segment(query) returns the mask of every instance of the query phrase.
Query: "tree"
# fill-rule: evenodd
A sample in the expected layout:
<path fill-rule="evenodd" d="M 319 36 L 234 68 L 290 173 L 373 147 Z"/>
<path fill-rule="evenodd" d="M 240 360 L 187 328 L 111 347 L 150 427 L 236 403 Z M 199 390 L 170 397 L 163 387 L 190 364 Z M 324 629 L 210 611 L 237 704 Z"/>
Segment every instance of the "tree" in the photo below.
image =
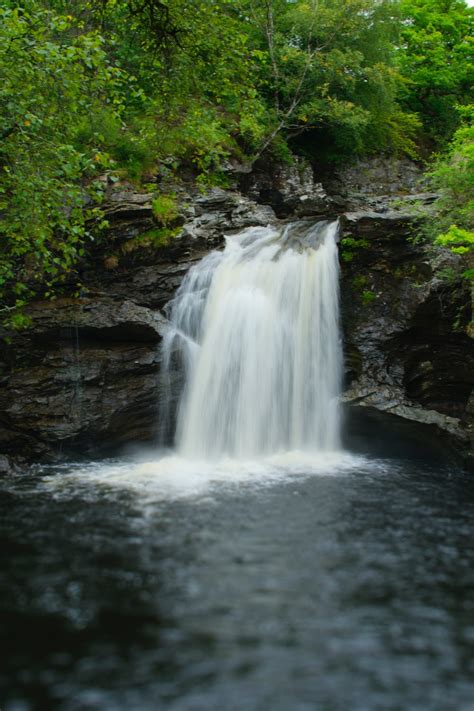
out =
<path fill-rule="evenodd" d="M 280 137 L 291 139 L 304 134 L 304 139 L 297 140 L 307 153 L 324 153 L 323 145 L 328 147 L 325 157 L 335 159 L 377 148 L 414 152 L 413 138 L 418 126 L 417 117 L 401 110 L 397 102 L 397 94 L 401 80 L 394 67 L 393 37 L 397 34 L 395 4 L 389 0 L 313 0 L 289 3 L 282 0 L 242 0 L 238 5 L 242 17 L 250 20 L 250 37 L 253 45 L 257 71 L 257 87 L 268 105 L 269 128 L 259 148 L 259 154 Z"/>
<path fill-rule="evenodd" d="M 195 180 L 205 183 L 225 180 L 223 167 L 230 156 L 251 163 L 264 153 L 291 160 L 291 149 L 318 161 L 346 160 L 355 155 L 383 150 L 414 155 L 419 111 L 430 139 L 449 138 L 457 123 L 452 105 L 467 103 L 470 64 L 467 56 L 472 14 L 460 0 L 178 0 L 5 0 L 0 11 L 0 295 L 5 313 L 12 313 L 35 293 L 54 295 L 74 273 L 75 265 L 87 250 L 92 215 L 100 225 L 101 173 L 107 172 L 111 180 L 127 179 L 146 186 L 154 181 L 159 164 L 192 170 Z M 456 134 L 451 152 L 435 170 L 452 170 L 464 148 L 465 133 Z M 467 229 L 458 210 L 451 224 Z"/>
<path fill-rule="evenodd" d="M 93 182 L 86 192 L 81 179 L 93 177 L 103 160 L 99 138 L 85 149 L 79 146 L 78 128 L 90 122 L 95 113 L 107 114 L 110 120 L 119 122 L 120 101 L 118 91 L 119 70 L 110 64 L 103 49 L 103 39 L 95 32 L 81 32 L 78 26 L 72 34 L 73 17 L 60 15 L 35 7 L 35 13 L 19 7 L 0 9 L 0 109 L 2 121 L 2 141 L 0 149 L 0 293 L 5 309 L 21 306 L 35 290 L 35 285 L 52 285 L 63 278 L 81 252 L 83 239 L 87 236 L 86 223 L 88 212 L 85 202 L 98 196 Z"/>
<path fill-rule="evenodd" d="M 453 252 L 463 255 L 468 255 L 474 253 L 474 126 L 472 120 L 474 116 L 474 106 L 465 107 L 460 113 L 464 124 L 457 130 L 445 153 L 438 157 L 430 174 L 433 187 L 441 191 L 441 195 L 436 204 L 437 210 L 434 218 L 429 225 L 430 232 L 435 235 L 436 244 L 449 247 Z M 474 270 L 470 269 L 464 275 L 474 279 Z"/>
<path fill-rule="evenodd" d="M 472 78 L 474 74 L 473 53 L 474 8 L 468 8 L 464 0 L 401 0 L 401 43 L 399 56 L 400 70 L 404 77 L 405 87 L 403 104 L 410 110 L 418 113 L 422 119 L 424 133 L 431 147 L 446 144 L 457 127 L 460 118 L 455 107 L 472 101 Z"/>

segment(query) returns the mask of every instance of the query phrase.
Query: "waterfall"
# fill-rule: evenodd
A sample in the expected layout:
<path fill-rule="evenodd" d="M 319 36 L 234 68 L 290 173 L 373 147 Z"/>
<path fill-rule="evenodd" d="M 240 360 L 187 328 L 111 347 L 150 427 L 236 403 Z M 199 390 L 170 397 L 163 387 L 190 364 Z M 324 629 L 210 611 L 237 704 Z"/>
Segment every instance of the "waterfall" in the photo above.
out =
<path fill-rule="evenodd" d="M 339 448 L 339 422 L 338 399 L 341 377 L 342 359 L 338 320 L 338 261 L 336 241 L 338 222 L 296 222 L 283 227 L 253 227 L 226 238 L 225 250 L 208 255 L 188 272 L 168 310 L 171 328 L 163 343 L 163 369 L 166 376 L 176 357 L 181 358 L 185 371 L 185 381 L 177 414 L 176 445 L 179 453 L 185 457 L 215 458 L 226 455 L 238 458 L 252 457 L 290 450 L 333 451 Z"/>

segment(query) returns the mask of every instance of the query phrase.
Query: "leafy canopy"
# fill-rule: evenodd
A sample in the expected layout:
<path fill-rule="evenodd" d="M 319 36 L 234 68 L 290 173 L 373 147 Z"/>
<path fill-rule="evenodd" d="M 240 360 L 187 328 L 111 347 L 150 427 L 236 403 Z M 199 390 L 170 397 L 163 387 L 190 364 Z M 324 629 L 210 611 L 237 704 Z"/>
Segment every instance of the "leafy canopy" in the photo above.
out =
<path fill-rule="evenodd" d="M 99 139 L 86 147 L 78 140 L 81 126 L 93 122 L 97 113 L 120 126 L 120 70 L 109 62 L 100 35 L 95 31 L 82 31 L 71 16 L 61 16 L 36 6 L 33 13 L 25 8 L 0 8 L 0 107 L 2 118 L 0 154 L 0 295 L 7 299 L 10 306 L 21 305 L 34 290 L 35 283 L 50 286 L 62 280 L 81 252 L 81 244 L 87 233 L 86 221 L 94 212 L 94 203 L 101 198 L 93 178 L 102 166 L 103 156 Z"/>
<path fill-rule="evenodd" d="M 474 7 L 468 7 L 464 0 L 400 0 L 401 21 L 401 45 L 399 55 L 400 70 L 404 78 L 405 88 L 402 104 L 421 116 L 425 137 L 432 146 L 445 143 L 459 124 L 459 116 L 455 106 L 472 103 L 472 82 L 474 74 Z"/>
<path fill-rule="evenodd" d="M 470 195 L 467 174 L 472 165 L 472 134 L 460 126 L 456 106 L 469 104 L 473 14 L 461 0 L 198 0 L 4 0 L 0 12 L 0 289 L 2 315 L 21 322 L 20 307 L 35 294 L 54 296 L 63 286 L 77 288 L 76 266 L 87 254 L 90 241 L 100 237 L 104 174 L 111 180 L 125 179 L 148 185 L 154 181 L 157 170 L 186 171 L 202 183 L 225 181 L 224 167 L 229 158 L 252 163 L 264 154 L 291 161 L 291 150 L 305 154 L 313 161 L 338 161 L 379 150 L 415 155 L 418 141 L 438 147 L 453 138 L 446 156 L 437 162 L 433 179 L 443 183 L 442 229 L 469 230 Z"/>
<path fill-rule="evenodd" d="M 430 174 L 433 187 L 441 191 L 441 195 L 437 202 L 437 209 L 435 217 L 428 225 L 428 229 L 435 238 L 436 244 L 450 248 L 453 252 L 470 258 L 474 252 L 474 106 L 465 107 L 461 112 L 463 123 L 457 130 L 445 153 L 438 157 Z M 474 279 L 474 270 L 470 267 L 463 275 Z"/>

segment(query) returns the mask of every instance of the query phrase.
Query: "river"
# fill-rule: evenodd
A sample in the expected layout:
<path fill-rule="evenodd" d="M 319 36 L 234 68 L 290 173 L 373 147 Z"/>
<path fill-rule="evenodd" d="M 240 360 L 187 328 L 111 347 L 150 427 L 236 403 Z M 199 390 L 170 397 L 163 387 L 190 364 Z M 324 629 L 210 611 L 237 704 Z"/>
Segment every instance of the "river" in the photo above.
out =
<path fill-rule="evenodd" d="M 2 711 L 156 711 L 474 711 L 474 549 L 472 539 L 474 480 L 463 474 L 435 440 L 397 418 L 385 421 L 365 410 L 353 411 L 341 428 L 342 350 L 338 319 L 338 222 L 292 223 L 284 227 L 251 228 L 228 238 L 224 251 L 211 253 L 189 271 L 168 309 L 170 328 L 163 344 L 164 382 L 172 383 L 177 360 L 185 369 L 185 382 L 178 409 L 172 387 L 164 403 L 161 431 L 168 436 L 177 422 L 174 451 L 143 451 L 140 457 L 64 464 L 0 480 L 0 543 L 4 559 L 0 575 L 0 613 L 3 632 L 0 707 Z"/>
<path fill-rule="evenodd" d="M 3 633 L 0 679 L 2 711 L 26 711 L 40 709 L 90 710 L 255 711 L 351 710 L 472 711 L 474 704 L 474 549 L 471 538 L 474 515 L 474 481 L 441 456 L 435 445 L 413 437 L 409 426 L 399 433 L 373 420 L 353 432 L 349 453 L 313 460 L 293 454 L 254 464 L 198 465 L 170 455 L 160 461 L 146 456 L 142 462 L 123 460 L 45 468 L 34 475 L 7 477 L 1 481 L 0 537 L 3 563 L 0 575 L 1 626 Z"/>

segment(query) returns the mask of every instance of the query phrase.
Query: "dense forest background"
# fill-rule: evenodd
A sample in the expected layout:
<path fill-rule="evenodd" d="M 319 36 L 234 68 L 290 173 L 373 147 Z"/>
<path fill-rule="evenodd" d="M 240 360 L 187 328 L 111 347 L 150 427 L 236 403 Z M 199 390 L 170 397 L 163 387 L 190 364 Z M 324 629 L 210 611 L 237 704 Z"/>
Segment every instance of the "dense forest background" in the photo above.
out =
<path fill-rule="evenodd" d="M 155 0 L 26 0 L 21 3 L 4 1 L 0 13 L 0 291 L 2 320 L 20 328 L 26 322 L 21 309 L 35 294 L 53 298 L 74 276 L 75 264 L 85 256 L 92 240 L 100 239 L 104 173 L 111 182 L 126 180 L 158 194 L 154 207 L 165 223 L 175 208 L 171 197 L 159 194 L 156 175 L 191 175 L 200 185 L 226 185 L 226 167 L 230 159 L 249 166 L 262 157 L 291 162 L 293 153 L 305 156 L 316 166 L 339 164 L 376 153 L 407 156 L 425 162 L 433 188 L 440 191 L 435 217 L 425 229 L 425 236 L 462 254 L 473 248 L 474 139 L 472 86 L 473 70 L 473 10 L 462 0 Z"/>

